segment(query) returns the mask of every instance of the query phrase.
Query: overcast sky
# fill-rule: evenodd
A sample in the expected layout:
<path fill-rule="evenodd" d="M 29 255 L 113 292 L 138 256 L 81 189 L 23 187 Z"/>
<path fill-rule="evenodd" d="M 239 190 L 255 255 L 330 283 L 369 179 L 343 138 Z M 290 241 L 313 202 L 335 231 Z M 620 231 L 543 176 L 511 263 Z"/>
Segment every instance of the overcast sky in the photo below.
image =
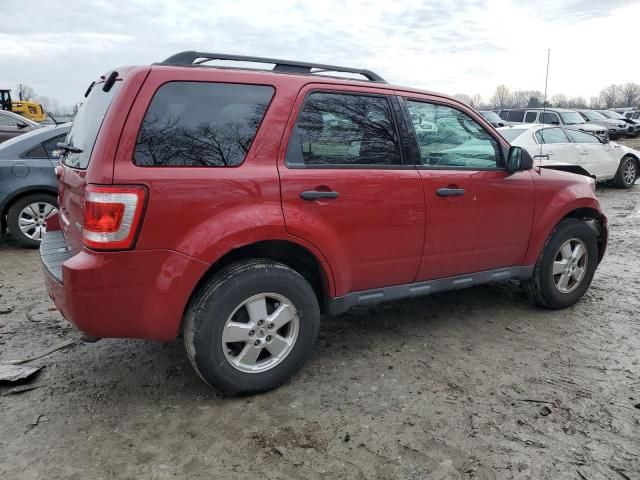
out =
<path fill-rule="evenodd" d="M 125 0 L 1 0 L 4 16 L 0 26 L 0 88 L 14 88 L 18 81 L 33 86 L 37 94 L 55 98 L 65 105 L 80 101 L 88 84 L 101 74 L 120 65 L 153 63 L 181 50 L 196 50 L 266 56 L 370 68 L 393 83 L 448 93 L 481 94 L 486 101 L 500 83 L 512 89 L 543 90 L 547 48 L 552 48 L 548 96 L 558 93 L 589 98 L 611 83 L 640 82 L 639 39 L 640 0 L 451 0 L 427 1 L 383 0 L 377 1 L 323 0 L 299 2 L 280 0 Z"/>

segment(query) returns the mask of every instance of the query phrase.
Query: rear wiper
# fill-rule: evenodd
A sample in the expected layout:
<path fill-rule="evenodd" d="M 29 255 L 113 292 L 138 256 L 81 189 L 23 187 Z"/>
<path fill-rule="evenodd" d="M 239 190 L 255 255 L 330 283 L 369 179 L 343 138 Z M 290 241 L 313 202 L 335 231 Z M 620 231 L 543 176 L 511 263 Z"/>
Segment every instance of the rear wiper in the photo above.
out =
<path fill-rule="evenodd" d="M 76 147 L 69 143 L 62 142 L 58 142 L 56 146 L 58 148 L 70 153 L 81 153 L 84 151 L 81 149 Z"/>

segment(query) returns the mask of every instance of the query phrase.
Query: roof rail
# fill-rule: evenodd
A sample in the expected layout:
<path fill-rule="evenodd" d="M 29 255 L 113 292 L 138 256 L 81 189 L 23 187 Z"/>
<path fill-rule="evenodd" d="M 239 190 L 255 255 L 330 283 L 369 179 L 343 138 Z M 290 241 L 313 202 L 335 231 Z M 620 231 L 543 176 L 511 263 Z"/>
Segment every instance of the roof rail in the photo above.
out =
<path fill-rule="evenodd" d="M 174 65 L 178 66 L 199 65 L 212 60 L 221 60 L 260 63 L 275 64 L 273 71 L 278 72 L 300 74 L 306 74 L 326 72 L 340 72 L 358 74 L 363 76 L 370 81 L 381 83 L 387 83 L 383 78 L 370 70 L 360 69 L 331 65 L 302 62 L 278 59 L 259 57 L 214 53 L 210 53 L 191 51 L 183 51 L 171 56 L 162 62 L 163 65 Z"/>

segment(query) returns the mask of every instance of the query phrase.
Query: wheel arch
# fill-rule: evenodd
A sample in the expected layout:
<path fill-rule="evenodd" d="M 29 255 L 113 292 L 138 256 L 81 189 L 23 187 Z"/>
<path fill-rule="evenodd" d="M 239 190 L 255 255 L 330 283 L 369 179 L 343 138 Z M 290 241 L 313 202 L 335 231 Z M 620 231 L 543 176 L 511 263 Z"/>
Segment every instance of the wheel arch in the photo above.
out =
<path fill-rule="evenodd" d="M 588 207 L 581 207 L 570 211 L 556 223 L 556 225 L 565 219 L 571 218 L 585 221 L 597 233 L 598 253 L 598 263 L 600 263 L 605 253 L 608 236 L 606 217 L 601 212 L 594 208 Z"/>
<path fill-rule="evenodd" d="M 264 240 L 240 246 L 230 250 L 214 262 L 203 275 L 193 290 L 185 309 L 189 307 L 192 298 L 214 275 L 228 265 L 237 261 L 257 258 L 279 262 L 293 269 L 307 280 L 315 292 L 322 311 L 326 303 L 325 299 L 333 295 L 333 277 L 328 265 L 307 247 L 291 240 L 276 239 L 272 240 Z"/>

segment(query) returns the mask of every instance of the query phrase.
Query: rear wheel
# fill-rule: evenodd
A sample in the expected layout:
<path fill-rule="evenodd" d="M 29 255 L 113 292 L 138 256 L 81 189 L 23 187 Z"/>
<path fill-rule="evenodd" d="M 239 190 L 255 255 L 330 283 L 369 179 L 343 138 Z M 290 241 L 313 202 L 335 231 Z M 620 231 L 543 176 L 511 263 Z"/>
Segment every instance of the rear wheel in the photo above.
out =
<path fill-rule="evenodd" d="M 597 236 L 595 232 L 586 222 L 576 219 L 566 219 L 559 223 L 549 237 L 542 253 L 534 269 L 534 273 L 532 278 L 523 282 L 524 289 L 528 297 L 533 300 L 536 304 L 546 308 L 555 309 L 565 308 L 574 304 L 581 298 L 591 283 L 598 261 L 598 253 Z"/>
<path fill-rule="evenodd" d="M 632 187 L 638 177 L 638 162 L 633 157 L 625 156 L 621 161 L 618 170 L 614 179 L 614 184 L 618 187 L 627 189 Z"/>
<path fill-rule="evenodd" d="M 311 354 L 319 329 L 320 315 L 318 301 L 315 293 L 307 281 L 299 274 L 285 265 L 267 260 L 247 260 L 230 265 L 214 276 L 194 297 L 187 311 L 184 326 L 184 338 L 187 354 L 194 368 L 205 382 L 227 393 L 244 394 L 265 391 L 285 383 L 304 363 Z"/>
<path fill-rule="evenodd" d="M 57 212 L 57 201 L 55 196 L 48 194 L 32 194 L 19 199 L 10 207 L 7 217 L 8 229 L 17 242 L 24 246 L 34 248 L 39 246 L 43 236 L 46 231 L 46 220 L 51 216 Z"/>

